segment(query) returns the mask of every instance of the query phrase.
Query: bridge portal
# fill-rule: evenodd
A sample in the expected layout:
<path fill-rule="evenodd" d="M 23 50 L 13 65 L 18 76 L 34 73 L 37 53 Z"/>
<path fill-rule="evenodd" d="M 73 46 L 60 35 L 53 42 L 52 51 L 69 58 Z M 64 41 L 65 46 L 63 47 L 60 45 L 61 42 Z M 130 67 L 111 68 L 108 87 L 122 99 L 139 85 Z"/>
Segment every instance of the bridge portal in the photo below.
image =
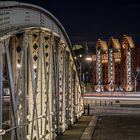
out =
<path fill-rule="evenodd" d="M 40 7 L 30 4 L 15 2 L 0 2 L 0 140 L 21 140 L 49 140 L 54 139 L 56 135 L 62 133 L 82 115 L 83 111 L 83 101 L 81 93 L 81 89 L 78 75 L 74 59 L 70 41 L 67 34 L 62 26 L 54 16 L 46 10 Z"/>

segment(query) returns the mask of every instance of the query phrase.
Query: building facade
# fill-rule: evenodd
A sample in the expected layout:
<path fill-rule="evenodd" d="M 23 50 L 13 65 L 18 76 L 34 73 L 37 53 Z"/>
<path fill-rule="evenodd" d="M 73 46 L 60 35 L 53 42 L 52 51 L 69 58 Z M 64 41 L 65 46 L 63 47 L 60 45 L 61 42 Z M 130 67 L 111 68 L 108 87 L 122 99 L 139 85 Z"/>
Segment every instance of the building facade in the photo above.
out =
<path fill-rule="evenodd" d="M 136 72 L 136 48 L 133 41 L 131 36 L 126 36 L 125 34 L 122 38 L 121 44 L 118 39 L 111 37 L 108 43 L 105 41 L 99 39 L 96 44 L 96 83 L 94 83 L 95 87 L 95 90 L 99 92 L 102 91 L 133 91 L 134 89 L 134 76 Z"/>

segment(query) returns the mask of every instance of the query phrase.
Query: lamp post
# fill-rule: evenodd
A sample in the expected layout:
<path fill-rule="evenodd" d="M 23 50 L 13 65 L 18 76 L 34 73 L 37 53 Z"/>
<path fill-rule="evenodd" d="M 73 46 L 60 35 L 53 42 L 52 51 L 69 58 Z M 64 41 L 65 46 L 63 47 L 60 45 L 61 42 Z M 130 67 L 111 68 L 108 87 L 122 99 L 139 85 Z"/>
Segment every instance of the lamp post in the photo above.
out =
<path fill-rule="evenodd" d="M 136 95 L 136 89 L 137 83 L 137 79 L 140 72 L 140 68 L 137 67 L 136 70 L 136 75 L 133 74 L 134 80 L 135 82 L 134 91 Z"/>
<path fill-rule="evenodd" d="M 82 68 L 82 61 L 79 61 L 79 65 L 80 71 L 79 70 L 80 74 L 80 83 L 82 79 L 81 80 L 82 74 L 81 70 Z"/>
<path fill-rule="evenodd" d="M 82 73 L 83 67 L 82 67 L 84 62 L 84 64 L 88 63 L 86 62 L 91 62 L 92 61 L 92 57 L 90 56 L 84 56 L 83 59 L 82 59 L 78 61 L 79 63 L 79 70 L 80 74 L 79 72 L 80 78 L 80 80 L 82 87 L 86 86 L 85 85 L 82 77 L 83 76 Z M 86 76 L 84 73 L 84 78 L 85 80 Z M 84 88 L 83 88 L 83 92 L 84 92 Z M 82 83 L 83 80 L 83 85 Z M 84 65 L 84 66 L 85 66 L 86 65 Z"/>
<path fill-rule="evenodd" d="M 89 77 L 89 73 L 91 69 L 91 65 L 88 64 L 91 64 L 92 60 L 93 62 L 92 56 L 87 56 L 86 55 L 85 60 L 88 65 L 88 77 Z M 91 81 L 90 78 L 89 79 L 89 81 Z"/>
<path fill-rule="evenodd" d="M 78 60 L 79 66 L 79 70 L 80 74 L 79 72 L 80 78 L 80 83 L 82 79 L 81 80 L 82 74 L 82 63 L 86 61 L 83 60 L 82 62 L 82 59 L 80 60 Z M 91 62 L 92 61 L 92 57 L 88 56 L 89 57 L 85 57 L 85 59 L 87 62 Z M 79 55 L 80 58 L 82 58 L 82 55 L 81 56 Z"/>
<path fill-rule="evenodd" d="M 81 82 L 82 70 L 82 61 L 83 63 L 82 58 L 83 57 L 82 54 L 80 54 L 78 60 L 79 66 L 79 70 L 80 80 L 80 84 Z"/>
<path fill-rule="evenodd" d="M 82 93 L 84 93 L 84 86 L 82 82 L 82 68 L 83 58 L 81 57 L 83 57 L 81 53 L 77 59 L 77 61 L 79 65 L 79 70 L 80 82 L 82 89 Z"/>

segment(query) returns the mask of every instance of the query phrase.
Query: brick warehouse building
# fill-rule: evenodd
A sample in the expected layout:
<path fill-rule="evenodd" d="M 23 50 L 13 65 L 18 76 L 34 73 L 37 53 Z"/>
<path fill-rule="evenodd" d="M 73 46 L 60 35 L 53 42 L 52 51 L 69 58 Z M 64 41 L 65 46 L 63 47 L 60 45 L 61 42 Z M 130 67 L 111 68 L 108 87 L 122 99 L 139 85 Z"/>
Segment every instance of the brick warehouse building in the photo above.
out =
<path fill-rule="evenodd" d="M 132 76 L 136 74 L 136 67 L 140 65 L 139 59 L 140 49 L 136 48 L 136 46 L 135 46 L 131 36 L 126 36 L 125 34 L 122 38 L 121 44 L 118 39 L 114 38 L 109 38 L 111 39 L 107 42 L 104 41 L 99 39 L 96 44 L 96 79 L 94 83 L 93 81 L 94 89 L 97 91 L 134 91 L 134 87 L 135 85 L 134 80 L 134 76 Z"/>

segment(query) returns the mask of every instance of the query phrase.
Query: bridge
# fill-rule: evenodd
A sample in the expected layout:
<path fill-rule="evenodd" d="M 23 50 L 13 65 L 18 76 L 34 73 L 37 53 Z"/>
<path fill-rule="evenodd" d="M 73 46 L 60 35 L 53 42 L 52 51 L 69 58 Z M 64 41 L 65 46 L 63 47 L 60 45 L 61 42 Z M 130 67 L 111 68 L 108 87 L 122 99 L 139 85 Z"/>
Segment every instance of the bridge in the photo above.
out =
<path fill-rule="evenodd" d="M 70 40 L 65 30 L 58 20 L 48 11 L 38 6 L 30 4 L 8 1 L 10 2 L 0 2 L 0 140 L 49 140 L 53 139 L 58 135 L 62 133 L 71 125 L 75 122 L 75 120 L 81 116 L 83 112 L 83 101 L 79 79 Z"/>

